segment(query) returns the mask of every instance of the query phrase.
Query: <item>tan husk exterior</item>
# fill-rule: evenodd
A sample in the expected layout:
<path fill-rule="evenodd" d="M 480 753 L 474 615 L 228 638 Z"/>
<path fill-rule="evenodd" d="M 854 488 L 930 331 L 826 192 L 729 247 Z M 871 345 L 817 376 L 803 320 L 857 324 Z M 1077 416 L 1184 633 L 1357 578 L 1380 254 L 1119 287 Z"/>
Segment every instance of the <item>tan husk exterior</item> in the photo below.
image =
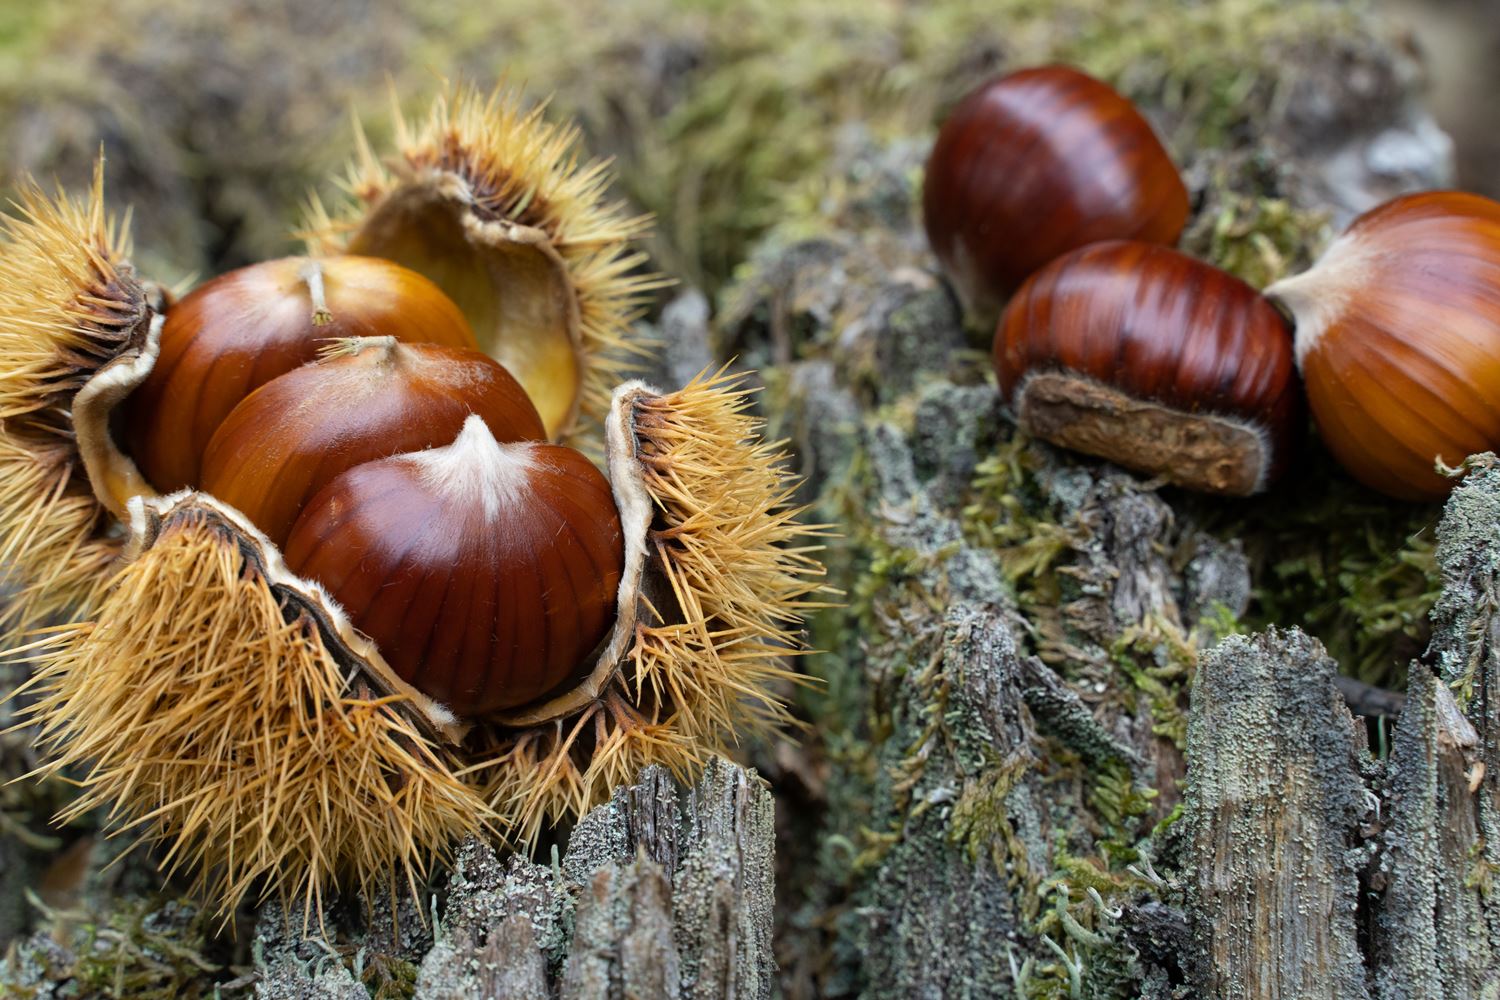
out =
<path fill-rule="evenodd" d="M 142 550 L 114 576 L 93 617 L 53 635 L 37 652 L 36 702 L 25 711 L 40 724 L 47 773 L 77 773 L 82 792 L 60 817 L 64 822 L 104 807 L 119 827 L 163 844 L 163 867 L 188 871 L 226 919 L 241 902 L 278 892 L 317 914 L 334 885 L 354 883 L 368 892 L 390 874 L 414 888 L 430 863 L 464 833 L 502 829 L 503 823 L 458 776 L 453 754 L 424 733 L 404 697 L 388 695 L 324 641 L 323 623 L 309 602 L 276 579 L 278 559 L 236 517 L 200 494 L 184 493 L 132 504 L 132 539 Z"/>

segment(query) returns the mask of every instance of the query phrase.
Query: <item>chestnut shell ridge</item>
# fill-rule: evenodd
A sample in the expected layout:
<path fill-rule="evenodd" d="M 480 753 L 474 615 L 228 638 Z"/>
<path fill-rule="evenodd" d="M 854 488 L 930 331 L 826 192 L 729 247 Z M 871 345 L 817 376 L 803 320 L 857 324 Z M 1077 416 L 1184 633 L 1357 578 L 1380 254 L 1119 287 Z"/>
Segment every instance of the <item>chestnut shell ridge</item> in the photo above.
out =
<path fill-rule="evenodd" d="M 1039 437 L 1196 490 L 1245 496 L 1264 489 L 1285 470 L 1300 437 L 1303 413 L 1289 327 L 1279 312 L 1250 286 L 1227 273 L 1168 248 L 1125 240 L 1089 246 L 1058 259 L 1028 280 L 1004 312 L 994 340 L 993 359 L 1001 391 L 1024 430 Z"/>
<path fill-rule="evenodd" d="M 1131 239 L 1164 244 L 1175 244 L 1189 213 L 1188 193 L 1174 164 L 1149 124 L 1132 103 L 1102 82 L 1067 66 L 1027 69 L 986 82 L 957 105 L 941 128 L 927 163 L 923 192 L 923 216 L 930 244 L 968 306 L 992 315 L 1031 273 L 1066 252 L 1103 239 Z"/>

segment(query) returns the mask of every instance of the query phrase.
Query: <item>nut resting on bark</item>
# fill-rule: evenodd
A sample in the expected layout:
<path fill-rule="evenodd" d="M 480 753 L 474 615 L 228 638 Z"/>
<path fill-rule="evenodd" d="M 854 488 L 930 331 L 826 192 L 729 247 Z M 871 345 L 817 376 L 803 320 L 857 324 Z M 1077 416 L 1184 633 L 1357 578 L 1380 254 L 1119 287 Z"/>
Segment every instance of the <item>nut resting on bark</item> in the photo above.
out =
<path fill-rule="evenodd" d="M 189 871 L 226 914 L 242 900 L 279 892 L 314 910 L 335 884 L 369 885 L 394 871 L 411 884 L 464 833 L 487 831 L 528 846 L 546 825 L 577 815 L 653 762 L 685 776 L 747 728 L 773 727 L 787 716 L 777 692 L 801 646 L 800 617 L 820 591 L 815 530 L 800 524 L 780 451 L 762 440 L 739 377 L 706 373 L 674 392 L 620 379 L 634 353 L 630 324 L 656 280 L 628 244 L 646 225 L 605 200 L 608 174 L 577 155 L 577 129 L 549 123 L 512 93 L 457 90 L 439 100 L 426 123 L 402 127 L 393 156 L 381 162 L 361 136 L 352 207 L 337 221 L 315 209 L 314 256 L 260 264 L 213 280 L 175 303 L 134 274 L 124 233 L 104 214 L 102 172 L 85 200 L 27 189 L 8 229 L 0 307 L 0 465 L 9 469 L 0 539 L 25 578 L 9 626 L 63 616 L 68 623 L 24 647 L 36 662 L 29 713 L 49 754 L 43 772 L 75 771 L 83 788 L 64 819 L 107 805 L 124 826 L 165 845 L 164 865 Z M 605 455 L 605 475 L 584 452 Z"/>
<path fill-rule="evenodd" d="M 1399 197 L 1360 216 L 1309 271 L 1273 284 L 1266 292 L 1290 313 L 1295 323 L 1295 349 L 1313 415 L 1329 449 L 1360 482 L 1402 500 L 1433 500 L 1445 497 L 1457 481 L 1437 471 L 1439 465 L 1457 466 L 1470 455 L 1500 448 L 1500 263 L 1500 204 L 1478 195 L 1456 192 L 1427 192 Z"/>
<path fill-rule="evenodd" d="M 1095 244 L 1059 258 L 1030 278 L 1008 305 L 994 338 L 993 358 L 1002 396 L 1013 406 L 1020 426 L 1037 436 L 1197 490 L 1238 496 L 1259 492 L 1284 471 L 1302 433 L 1303 408 L 1286 321 L 1254 289 L 1229 274 L 1170 249 L 1143 243 L 1117 241 Z"/>

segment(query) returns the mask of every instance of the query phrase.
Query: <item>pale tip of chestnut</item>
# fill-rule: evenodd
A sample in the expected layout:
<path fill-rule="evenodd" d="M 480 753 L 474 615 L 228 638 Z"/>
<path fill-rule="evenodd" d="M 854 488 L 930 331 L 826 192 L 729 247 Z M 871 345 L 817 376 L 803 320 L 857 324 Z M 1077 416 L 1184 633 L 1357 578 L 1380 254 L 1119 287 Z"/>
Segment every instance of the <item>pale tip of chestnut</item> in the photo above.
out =
<path fill-rule="evenodd" d="M 1293 330 L 1293 351 L 1299 372 L 1303 371 L 1307 356 L 1317 348 L 1328 329 L 1332 327 L 1369 282 L 1381 262 L 1382 252 L 1380 248 L 1349 234 L 1343 234 L 1330 245 L 1314 269 L 1280 279 L 1266 288 L 1263 293 L 1291 322 Z"/>
<path fill-rule="evenodd" d="M 528 492 L 536 445 L 532 442 L 500 443 L 480 416 L 471 414 L 465 420 L 456 439 L 449 445 L 407 454 L 400 458 L 420 471 L 422 481 L 436 494 L 458 504 L 479 505 L 488 521 L 497 518 L 506 510 L 518 507 Z"/>

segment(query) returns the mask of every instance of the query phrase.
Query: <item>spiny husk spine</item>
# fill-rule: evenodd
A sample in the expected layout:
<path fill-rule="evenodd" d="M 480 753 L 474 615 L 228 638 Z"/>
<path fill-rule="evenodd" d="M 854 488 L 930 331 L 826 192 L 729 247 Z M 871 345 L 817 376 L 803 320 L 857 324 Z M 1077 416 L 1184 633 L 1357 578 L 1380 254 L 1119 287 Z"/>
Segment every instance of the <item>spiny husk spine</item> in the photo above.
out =
<path fill-rule="evenodd" d="M 148 321 L 147 291 L 128 262 L 130 243 L 127 224 L 104 211 L 103 159 L 99 160 L 90 192 L 80 200 L 69 197 L 62 189 L 50 197 L 32 180 L 22 182 L 12 213 L 0 217 L 0 372 L 0 421 L 24 418 L 54 427 L 61 426 L 70 396 L 129 342 Z"/>
<path fill-rule="evenodd" d="M 514 835 L 522 843 L 534 843 L 544 825 L 585 813 L 648 764 L 659 764 L 685 778 L 748 731 L 767 733 L 791 720 L 783 702 L 786 686 L 806 680 L 788 666 L 788 659 L 805 652 L 799 628 L 805 612 L 825 605 L 817 538 L 824 529 L 799 523 L 805 511 L 792 502 L 797 480 L 786 472 L 785 443 L 760 440 L 761 421 L 749 413 L 754 390 L 743 387 L 743 376 L 721 371 L 702 374 L 681 391 L 659 394 L 628 383 L 615 394 L 635 397 L 633 420 L 641 477 L 657 513 L 648 539 L 652 568 L 666 583 L 654 606 L 645 594 L 633 642 L 612 683 L 597 700 L 575 714 L 504 735 L 493 759 L 473 769 L 498 811 L 512 818 Z"/>
<path fill-rule="evenodd" d="M 94 496 L 75 447 L 70 411 L 72 397 L 92 375 L 143 336 L 152 315 L 152 293 L 136 276 L 129 262 L 129 223 L 105 212 L 102 157 L 87 195 L 74 199 L 61 190 L 49 196 L 33 180 L 22 181 L 11 211 L 0 217 L 0 562 L 10 568 L 16 593 L 0 617 L 0 628 L 13 634 L 38 622 L 85 610 L 119 549 L 119 536 L 109 534 L 110 522 Z"/>
<path fill-rule="evenodd" d="M 528 109 L 519 90 L 502 85 L 487 94 L 472 85 L 453 87 L 437 98 L 423 120 L 409 120 L 394 106 L 396 156 L 382 163 L 356 121 L 357 154 L 343 184 L 357 203 L 335 218 L 314 196 L 304 234 L 313 253 L 340 253 L 368 210 L 421 173 L 436 171 L 459 177 L 472 195 L 474 210 L 484 220 L 503 220 L 542 230 L 564 263 L 578 304 L 584 412 L 599 419 L 608 407 L 612 389 L 638 366 L 635 359 L 649 354 L 649 345 L 631 332 L 652 291 L 670 283 L 643 270 L 647 255 L 629 247 L 650 229 L 651 217 L 631 212 L 623 202 L 609 199 L 610 162 L 586 159 L 580 150 L 581 131 L 576 124 L 547 121 L 545 102 Z"/>
<path fill-rule="evenodd" d="M 115 575 L 93 621 L 69 626 L 38 645 L 33 685 L 40 696 L 27 713 L 41 724 L 39 743 L 50 754 L 45 773 L 78 772 L 82 793 L 58 818 L 65 822 L 105 806 L 113 823 L 166 846 L 163 866 L 195 873 L 198 887 L 228 916 L 241 901 L 277 892 L 317 915 L 334 885 L 350 879 L 368 895 L 389 879 L 416 887 L 431 857 L 441 856 L 458 836 L 494 825 L 494 815 L 454 774 L 449 756 L 424 736 L 397 697 L 372 693 L 325 645 L 312 614 L 268 581 L 264 568 L 238 528 L 207 508 L 187 506 L 165 520 L 137 557 Z"/>

